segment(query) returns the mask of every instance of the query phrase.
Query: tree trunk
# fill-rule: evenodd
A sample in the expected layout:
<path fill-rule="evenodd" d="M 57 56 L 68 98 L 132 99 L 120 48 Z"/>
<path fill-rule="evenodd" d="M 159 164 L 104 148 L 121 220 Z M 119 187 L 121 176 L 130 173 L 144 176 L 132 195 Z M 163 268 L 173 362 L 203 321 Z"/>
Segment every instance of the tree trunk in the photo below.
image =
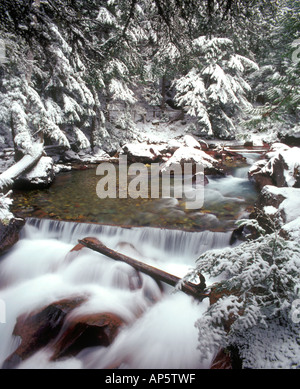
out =
<path fill-rule="evenodd" d="M 166 77 L 165 74 L 162 78 L 161 94 L 162 94 L 161 108 L 162 112 L 164 112 L 166 108 Z"/>
<path fill-rule="evenodd" d="M 29 84 L 30 84 L 32 76 L 33 66 L 34 57 L 32 49 L 33 48 L 29 48 L 29 51 L 27 55 L 27 58 L 29 65 L 26 72 L 26 79 L 28 83 Z M 33 6 L 37 8 L 41 7 L 40 6 L 40 0 L 34 0 L 33 2 Z M 32 21 L 33 25 L 35 25 L 37 24 L 37 20 L 35 16 L 34 16 Z"/>
<path fill-rule="evenodd" d="M 157 268 L 139 261 L 110 249 L 103 244 L 96 238 L 87 237 L 82 240 L 79 240 L 79 243 L 91 249 L 111 258 L 115 260 L 124 262 L 132 266 L 137 270 L 142 272 L 152 277 L 157 280 L 164 282 L 174 287 L 182 280 L 180 278 Z M 205 280 L 203 276 L 199 275 L 200 280 L 200 284 L 195 284 L 188 282 L 183 283 L 180 290 L 189 295 L 190 295 L 199 300 L 202 301 L 203 298 L 208 297 L 208 293 L 205 292 L 206 285 L 205 284 Z"/>

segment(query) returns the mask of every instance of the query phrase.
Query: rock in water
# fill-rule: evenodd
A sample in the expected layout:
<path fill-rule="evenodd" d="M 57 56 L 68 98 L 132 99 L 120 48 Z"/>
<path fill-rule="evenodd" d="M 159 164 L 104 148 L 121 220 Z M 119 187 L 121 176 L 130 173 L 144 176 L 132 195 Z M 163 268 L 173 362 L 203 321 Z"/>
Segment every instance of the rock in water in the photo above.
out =
<path fill-rule="evenodd" d="M 14 187 L 20 189 L 33 189 L 37 188 L 41 189 L 49 187 L 55 178 L 55 174 L 54 163 L 51 157 L 42 156 L 34 168 L 29 172 L 20 176 L 20 177 L 15 180 Z"/>
<path fill-rule="evenodd" d="M 25 220 L 20 218 L 11 218 L 6 224 L 4 220 L 0 220 L 0 255 L 7 251 L 8 250 L 19 240 L 19 233 L 25 223 Z"/>
<path fill-rule="evenodd" d="M 171 170 L 177 165 L 183 167 L 185 163 L 189 163 L 194 166 L 198 165 L 203 167 L 205 174 L 212 175 L 224 175 L 224 170 L 223 172 L 222 166 L 219 161 L 218 161 L 205 152 L 199 149 L 192 147 L 182 146 L 176 150 L 172 156 L 170 157 L 168 161 L 161 166 L 161 172 L 167 172 Z"/>
<path fill-rule="evenodd" d="M 75 355 L 85 348 L 95 346 L 107 346 L 111 344 L 118 332 L 120 327 L 124 324 L 123 320 L 114 314 L 106 312 L 76 315 L 74 315 L 72 311 L 86 301 L 86 296 L 77 296 L 54 302 L 39 310 L 19 316 L 16 323 L 13 334 L 21 337 L 22 341 L 18 348 L 7 358 L 2 367 L 6 369 L 15 368 L 19 363 L 28 358 L 42 348 L 48 346 L 54 351 L 51 360 L 55 360 L 62 357 Z"/>
<path fill-rule="evenodd" d="M 83 349 L 87 347 L 103 346 L 106 347 L 110 345 L 116 336 L 123 323 L 122 319 L 112 313 L 106 312 L 100 313 L 88 314 L 67 318 L 64 326 L 65 330 L 55 343 L 54 347 L 54 353 L 51 359 L 55 360 L 62 357 L 73 356 L 77 354 Z"/>
<path fill-rule="evenodd" d="M 21 343 L 14 353 L 9 356 L 3 364 L 2 368 L 14 368 L 21 362 L 35 353 L 35 352 L 49 344 L 59 334 L 66 316 L 70 311 L 78 306 L 86 300 L 82 297 L 74 297 L 74 298 L 66 299 L 55 302 L 37 311 L 22 315 L 18 317 L 13 333 L 15 336 L 20 336 L 22 340 Z"/>
<path fill-rule="evenodd" d="M 161 154 L 158 147 L 157 146 L 152 144 L 148 144 L 145 142 L 141 143 L 129 143 L 125 144 L 122 148 L 121 153 L 127 155 L 128 161 L 132 163 L 133 162 L 150 163 L 155 162 L 159 162 L 161 159 Z"/>

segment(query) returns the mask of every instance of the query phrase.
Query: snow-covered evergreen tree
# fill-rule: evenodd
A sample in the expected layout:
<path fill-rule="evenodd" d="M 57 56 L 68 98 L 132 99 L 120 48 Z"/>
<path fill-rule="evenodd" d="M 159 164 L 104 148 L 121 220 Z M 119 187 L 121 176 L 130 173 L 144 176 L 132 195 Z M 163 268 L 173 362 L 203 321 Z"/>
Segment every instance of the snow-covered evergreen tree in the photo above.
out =
<path fill-rule="evenodd" d="M 188 114 L 197 117 L 198 121 L 202 128 L 201 132 L 205 133 L 210 136 L 214 135 L 226 138 L 234 136 L 235 128 L 233 117 L 238 112 L 251 106 L 246 96 L 250 92 L 251 88 L 245 77 L 246 71 L 259 68 L 254 61 L 235 53 L 232 41 L 227 38 L 210 38 L 205 36 L 201 36 L 193 41 L 194 53 L 198 55 L 198 60 L 195 60 L 194 66 L 187 74 L 176 80 L 174 84 L 177 92 L 175 98 L 179 104 L 185 108 Z"/>
<path fill-rule="evenodd" d="M 249 111 L 248 120 L 244 123 L 247 128 L 254 128 L 263 132 L 271 131 L 277 136 L 293 135 L 293 132 L 299 119 L 300 95 L 300 87 L 299 83 L 300 75 L 300 62 L 298 55 L 300 48 L 300 27 L 299 23 L 300 9 L 300 1 L 281 0 L 276 16 L 269 20 L 269 31 L 265 38 L 268 45 L 263 44 L 264 50 L 258 50 L 258 55 L 262 65 L 259 71 L 254 73 L 252 81 L 254 88 L 254 97 L 257 103 L 253 109 Z"/>
<path fill-rule="evenodd" d="M 293 364 L 300 365 L 298 335 L 299 325 L 292 320 L 293 308 L 294 301 L 299 299 L 300 249 L 299 242 L 286 240 L 279 236 L 278 231 L 274 231 L 274 233 L 243 243 L 236 247 L 209 251 L 201 255 L 197 261 L 197 265 L 192 277 L 196 278 L 199 273 L 213 277 L 218 277 L 219 281 L 211 287 L 214 298 L 211 305 L 196 324 L 199 331 L 199 347 L 205 359 L 205 352 L 217 352 L 221 347 L 238 346 L 241 355 L 245 361 L 244 367 L 253 368 L 257 367 L 262 368 L 270 366 L 274 363 L 274 355 L 280 354 L 279 366 L 287 368 L 287 364 Z M 275 346 L 276 339 L 272 336 L 274 354 L 270 354 L 264 347 L 264 342 L 269 342 L 270 335 L 273 331 L 281 333 L 284 328 L 279 344 Z M 264 354 L 257 360 L 251 359 L 257 346 Z M 286 347 L 282 349 L 284 342 L 284 338 L 286 342 Z M 292 353 L 294 358 L 289 358 Z"/>
<path fill-rule="evenodd" d="M 26 148 L 38 135 L 44 137 L 47 142 L 54 142 L 68 148 L 72 143 L 76 149 L 101 146 L 101 138 L 107 135 L 105 116 L 106 108 L 112 110 L 116 108 L 116 104 L 121 103 L 121 112 L 128 116 L 135 99 L 129 85 L 133 82 L 134 68 L 137 64 L 138 55 L 135 47 L 140 37 L 137 25 L 124 28 L 129 2 L 124 3 L 111 1 L 99 6 L 93 2 L 83 2 L 65 3 L 61 1 L 51 2 L 34 2 L 28 7 L 19 1 L 15 0 L 16 14 L 11 3 L 6 2 L 1 6 L 6 15 L 1 21 L 1 27 L 9 37 L 6 43 L 8 60 L 6 64 L 2 63 L 3 73 L 2 88 L 7 109 L 1 116 L 7 129 L 13 124 L 14 139 L 20 131 L 25 137 L 22 146 L 19 138 L 15 139 L 15 147 L 21 154 L 28 152 Z M 17 20 L 23 12 L 23 26 Z M 21 57 L 15 54 L 22 52 Z M 10 104 L 13 99 L 15 104 Z"/>

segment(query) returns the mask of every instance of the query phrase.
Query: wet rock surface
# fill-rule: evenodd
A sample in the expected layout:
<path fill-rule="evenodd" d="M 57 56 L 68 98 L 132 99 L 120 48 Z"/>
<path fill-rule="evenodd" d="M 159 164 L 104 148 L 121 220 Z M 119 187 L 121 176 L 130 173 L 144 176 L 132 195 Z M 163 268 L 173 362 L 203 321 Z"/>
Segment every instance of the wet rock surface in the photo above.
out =
<path fill-rule="evenodd" d="M 51 360 L 56 360 L 62 357 L 75 355 L 85 348 L 95 346 L 102 346 L 106 347 L 111 344 L 118 332 L 120 327 L 124 324 L 123 320 L 113 313 L 106 312 L 72 315 L 74 309 L 78 307 L 86 301 L 85 296 L 76 296 L 78 297 L 68 298 L 54 302 L 42 308 L 38 311 L 33 312 L 19 316 L 16 323 L 13 334 L 21 339 L 20 345 L 5 361 L 2 368 L 7 369 L 15 368 L 19 363 L 25 360 L 44 347 L 50 347 L 53 352 Z"/>
<path fill-rule="evenodd" d="M 4 220 L 0 220 L 0 255 L 4 253 L 12 247 L 19 239 L 19 235 L 20 231 L 24 225 L 25 224 L 25 220 L 21 218 L 13 218 L 6 222 Z"/>
<path fill-rule="evenodd" d="M 80 297 L 78 297 L 71 299 L 66 299 L 55 302 L 37 311 L 22 315 L 18 317 L 16 324 L 14 328 L 13 335 L 21 337 L 21 343 L 14 353 L 7 358 L 2 367 L 6 369 L 15 368 L 17 364 L 34 354 L 35 352 L 44 347 L 59 334 L 66 316 L 70 311 L 84 302 L 84 298 Z"/>
<path fill-rule="evenodd" d="M 53 345 L 54 352 L 51 359 L 55 360 L 62 357 L 73 356 L 77 354 L 83 349 L 87 347 L 103 346 L 106 347 L 112 343 L 118 333 L 120 327 L 124 324 L 123 320 L 113 313 L 105 312 L 104 313 L 86 314 L 67 319 L 64 325 L 64 330 L 55 342 L 54 347 Z"/>

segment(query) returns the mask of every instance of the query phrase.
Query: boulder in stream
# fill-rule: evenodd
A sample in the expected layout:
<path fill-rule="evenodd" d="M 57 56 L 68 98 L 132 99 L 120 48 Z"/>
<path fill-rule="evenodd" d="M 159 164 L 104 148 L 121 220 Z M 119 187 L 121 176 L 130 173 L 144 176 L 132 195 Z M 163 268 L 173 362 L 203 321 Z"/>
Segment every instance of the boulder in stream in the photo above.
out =
<path fill-rule="evenodd" d="M 165 164 L 162 165 L 161 170 L 162 172 L 166 172 L 172 169 L 172 166 L 179 165 L 183 167 L 185 163 L 190 163 L 194 165 L 198 164 L 198 165 L 202 166 L 206 175 L 224 175 L 224 172 L 222 166 L 218 161 L 202 150 L 193 147 L 183 146 L 178 148 Z"/>
<path fill-rule="evenodd" d="M 55 342 L 53 346 L 54 352 L 51 359 L 55 360 L 62 357 L 73 356 L 77 354 L 83 349 L 87 347 L 103 346 L 106 347 L 112 343 L 118 333 L 120 328 L 124 323 L 122 319 L 113 313 L 105 312 L 100 313 L 86 314 L 73 316 L 72 315 L 66 319 L 64 326 L 64 330 Z"/>
<path fill-rule="evenodd" d="M 54 302 L 36 311 L 19 316 L 16 323 L 13 334 L 21 338 L 21 343 L 14 353 L 9 356 L 1 367 L 5 369 L 15 368 L 19 363 L 33 355 L 37 351 L 45 347 L 49 347 L 53 350 L 52 361 L 62 357 L 75 355 L 85 348 L 95 346 L 108 346 L 114 339 L 118 332 L 120 327 L 125 323 L 117 315 L 107 312 L 80 314 L 75 315 L 74 310 L 86 301 L 86 297 L 82 296 L 76 296 Z"/>
<path fill-rule="evenodd" d="M 281 143 L 275 143 L 270 147 L 270 151 L 266 153 L 265 158 L 256 162 L 249 170 L 249 179 L 254 181 L 258 189 L 262 189 L 265 185 L 273 185 L 279 187 L 289 187 L 300 188 L 300 148 L 296 147 L 290 147 Z"/>
<path fill-rule="evenodd" d="M 54 302 L 44 307 L 37 311 L 32 312 L 28 314 L 24 314 L 18 317 L 16 324 L 14 328 L 13 335 L 21 337 L 21 342 L 18 348 L 7 358 L 2 367 L 6 369 L 14 368 L 23 360 L 33 355 L 37 351 L 46 346 L 58 335 L 63 325 L 66 315 L 72 310 L 81 304 L 85 301 L 84 297 L 79 296 Z"/>
<path fill-rule="evenodd" d="M 15 180 L 14 184 L 14 188 L 21 189 L 37 189 L 35 188 L 41 189 L 49 187 L 53 181 L 55 177 L 55 172 L 53 159 L 50 157 L 42 156 L 34 168 L 27 173 L 23 174 Z"/>
<path fill-rule="evenodd" d="M 25 220 L 21 218 L 12 218 L 9 220 L 0 220 L 0 255 L 4 253 L 12 247 L 19 239 L 19 235 L 20 231 L 24 225 L 25 224 Z"/>
<path fill-rule="evenodd" d="M 145 163 L 160 162 L 162 157 L 162 156 L 157 145 L 151 144 L 149 144 L 145 142 L 141 143 L 126 143 L 122 148 L 119 154 L 123 154 L 127 155 L 128 161 L 132 163 L 137 162 Z"/>

